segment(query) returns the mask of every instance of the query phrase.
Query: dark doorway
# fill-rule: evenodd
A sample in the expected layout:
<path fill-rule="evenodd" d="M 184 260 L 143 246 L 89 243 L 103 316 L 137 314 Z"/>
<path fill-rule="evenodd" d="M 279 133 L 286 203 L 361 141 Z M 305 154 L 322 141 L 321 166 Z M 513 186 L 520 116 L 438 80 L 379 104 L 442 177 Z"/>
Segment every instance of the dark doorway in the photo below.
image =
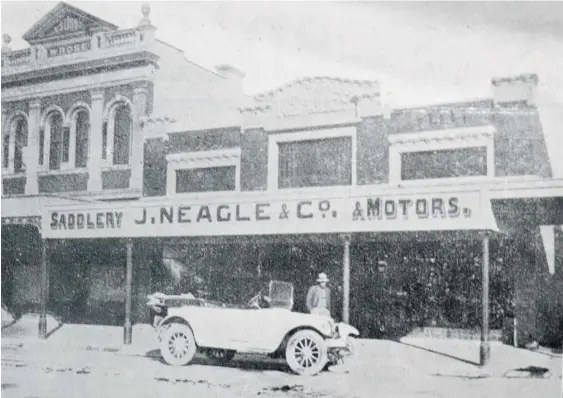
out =
<path fill-rule="evenodd" d="M 96 240 L 63 240 L 50 242 L 48 252 L 50 273 L 49 310 L 60 317 L 63 322 L 74 323 L 108 325 L 122 325 L 125 317 L 124 309 L 125 297 L 125 270 L 126 260 L 125 245 L 119 239 L 100 239 Z"/>

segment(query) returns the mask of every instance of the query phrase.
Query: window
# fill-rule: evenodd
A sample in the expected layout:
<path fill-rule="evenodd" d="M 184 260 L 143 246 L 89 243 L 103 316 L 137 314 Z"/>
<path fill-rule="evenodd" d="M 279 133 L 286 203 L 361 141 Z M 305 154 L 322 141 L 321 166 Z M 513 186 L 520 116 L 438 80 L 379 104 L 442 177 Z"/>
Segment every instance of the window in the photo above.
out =
<path fill-rule="evenodd" d="M 176 153 L 166 155 L 167 165 L 166 190 L 167 196 L 173 196 L 177 194 L 185 194 L 203 192 L 213 192 L 236 191 L 240 191 L 240 163 L 241 153 L 240 148 L 226 148 L 216 150 Z"/>
<path fill-rule="evenodd" d="M 10 143 L 10 134 L 8 133 L 3 135 L 3 153 L 2 151 L 3 156 L 3 160 L 2 164 L 3 164 L 2 168 L 7 168 L 9 167 L 9 163 Z"/>
<path fill-rule="evenodd" d="M 28 136 L 27 121 L 23 117 L 19 117 L 15 122 L 15 137 L 14 160 L 14 172 L 21 172 L 25 170 L 25 166 L 23 156 L 23 149 L 27 146 L 28 142 Z"/>
<path fill-rule="evenodd" d="M 340 186 L 356 185 L 356 154 L 357 128 L 355 125 L 330 129 L 319 129 L 269 134 L 268 139 L 268 175 L 267 190 L 294 188 Z"/>
<path fill-rule="evenodd" d="M 55 112 L 49 116 L 46 127 L 48 131 L 47 134 L 49 137 L 49 170 L 58 170 L 61 168 L 61 164 L 63 160 L 63 119 L 61 113 Z"/>
<path fill-rule="evenodd" d="M 113 141 L 113 165 L 127 165 L 129 162 L 130 149 L 131 131 L 131 113 L 128 106 L 119 106 L 115 111 L 113 128 L 114 126 Z"/>
<path fill-rule="evenodd" d="M 201 192 L 235 191 L 236 187 L 236 166 L 227 166 L 225 167 L 214 167 L 190 169 L 176 170 L 176 193 Z"/>
<path fill-rule="evenodd" d="M 430 179 L 436 180 L 437 183 L 447 183 L 452 179 L 461 178 L 459 179 L 491 178 L 495 176 L 495 148 L 494 137 L 496 129 L 491 125 L 485 125 L 430 131 L 393 134 L 389 135 L 389 183 L 411 182 L 416 185 Z"/>
<path fill-rule="evenodd" d="M 88 144 L 90 125 L 88 112 L 84 110 L 80 110 L 80 111 L 76 113 L 74 124 L 75 144 L 75 168 L 82 168 L 87 166 L 88 152 Z"/>
<path fill-rule="evenodd" d="M 478 147 L 476 148 L 466 148 L 456 149 L 401 153 L 401 180 L 431 179 L 460 177 L 479 176 L 487 176 L 487 147 Z"/>
<path fill-rule="evenodd" d="M 26 118 L 22 116 L 18 116 L 12 120 L 9 128 L 3 136 L 2 141 L 2 158 L 3 156 L 2 167 L 9 172 L 19 173 L 25 171 L 25 165 L 23 157 L 23 152 L 28 143 L 28 127 Z"/>
<path fill-rule="evenodd" d="M 352 184 L 352 137 L 338 137 L 336 138 L 312 140 L 279 143 L 278 155 L 279 165 L 278 188 L 294 188 L 328 186 L 347 185 Z"/>

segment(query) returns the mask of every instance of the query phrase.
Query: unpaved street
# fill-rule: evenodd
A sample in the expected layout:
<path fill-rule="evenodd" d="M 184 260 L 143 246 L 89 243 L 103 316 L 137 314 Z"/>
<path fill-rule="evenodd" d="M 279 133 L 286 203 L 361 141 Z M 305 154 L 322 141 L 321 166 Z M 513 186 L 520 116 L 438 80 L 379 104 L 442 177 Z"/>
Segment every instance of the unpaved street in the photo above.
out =
<path fill-rule="evenodd" d="M 512 398 L 525 397 L 560 397 L 561 378 L 556 372 L 546 379 L 492 377 L 488 378 L 443 376 L 433 375 L 433 355 L 413 349 L 397 353 L 404 358 L 373 358 L 361 356 L 345 367 L 335 368 L 316 377 L 300 377 L 289 374 L 284 364 L 248 357 L 236 358 L 229 366 L 213 366 L 198 358 L 195 364 L 181 368 L 170 367 L 161 363 L 158 357 L 127 356 L 109 352 L 77 351 L 43 352 L 24 347 L 2 348 L 2 395 L 7 398 L 92 397 L 125 397 L 184 396 L 219 397 L 362 397 L 508 397 Z"/>

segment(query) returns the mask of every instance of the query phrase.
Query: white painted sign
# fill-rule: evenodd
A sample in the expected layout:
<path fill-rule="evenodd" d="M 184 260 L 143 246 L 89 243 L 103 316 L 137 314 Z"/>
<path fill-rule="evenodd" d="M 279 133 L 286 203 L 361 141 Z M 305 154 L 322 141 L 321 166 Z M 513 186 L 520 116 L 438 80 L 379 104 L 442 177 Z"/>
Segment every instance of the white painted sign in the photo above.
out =
<path fill-rule="evenodd" d="M 83 42 L 65 45 L 60 45 L 53 47 L 48 48 L 47 51 L 48 57 L 53 57 L 73 54 L 76 53 L 90 51 L 90 42 L 88 41 Z"/>
<path fill-rule="evenodd" d="M 303 198 L 287 200 L 276 200 L 244 199 L 245 194 L 239 194 L 236 200 L 220 202 L 213 200 L 209 202 L 171 201 L 118 204 L 106 203 L 87 206 L 46 207 L 42 219 L 42 233 L 45 238 L 159 237 L 202 236 L 231 236 L 254 235 L 414 231 L 493 230 L 497 228 L 488 197 L 484 199 L 479 191 L 427 194 L 416 195 L 406 194 L 317 198 L 311 199 Z"/>

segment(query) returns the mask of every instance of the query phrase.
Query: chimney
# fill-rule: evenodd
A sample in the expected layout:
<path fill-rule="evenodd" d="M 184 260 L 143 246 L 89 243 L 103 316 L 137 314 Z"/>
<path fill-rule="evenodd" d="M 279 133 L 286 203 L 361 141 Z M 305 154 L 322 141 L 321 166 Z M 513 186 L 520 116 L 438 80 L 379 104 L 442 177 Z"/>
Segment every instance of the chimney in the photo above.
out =
<path fill-rule="evenodd" d="M 11 40 L 11 36 L 8 34 L 3 34 L 2 37 L 2 53 L 8 53 L 11 51 L 10 44 Z"/>
<path fill-rule="evenodd" d="M 228 80 L 229 84 L 233 91 L 231 92 L 236 95 L 242 94 L 243 90 L 243 86 L 242 85 L 245 74 L 239 70 L 232 66 L 227 64 L 223 64 L 215 67 L 216 72 Z"/>
<path fill-rule="evenodd" d="M 492 79 L 493 93 L 493 98 L 496 105 L 506 105 L 518 103 L 523 103 L 530 106 L 535 106 L 536 96 L 536 91 L 538 83 L 538 76 L 535 74 L 526 74 L 513 77 L 497 78 Z"/>

